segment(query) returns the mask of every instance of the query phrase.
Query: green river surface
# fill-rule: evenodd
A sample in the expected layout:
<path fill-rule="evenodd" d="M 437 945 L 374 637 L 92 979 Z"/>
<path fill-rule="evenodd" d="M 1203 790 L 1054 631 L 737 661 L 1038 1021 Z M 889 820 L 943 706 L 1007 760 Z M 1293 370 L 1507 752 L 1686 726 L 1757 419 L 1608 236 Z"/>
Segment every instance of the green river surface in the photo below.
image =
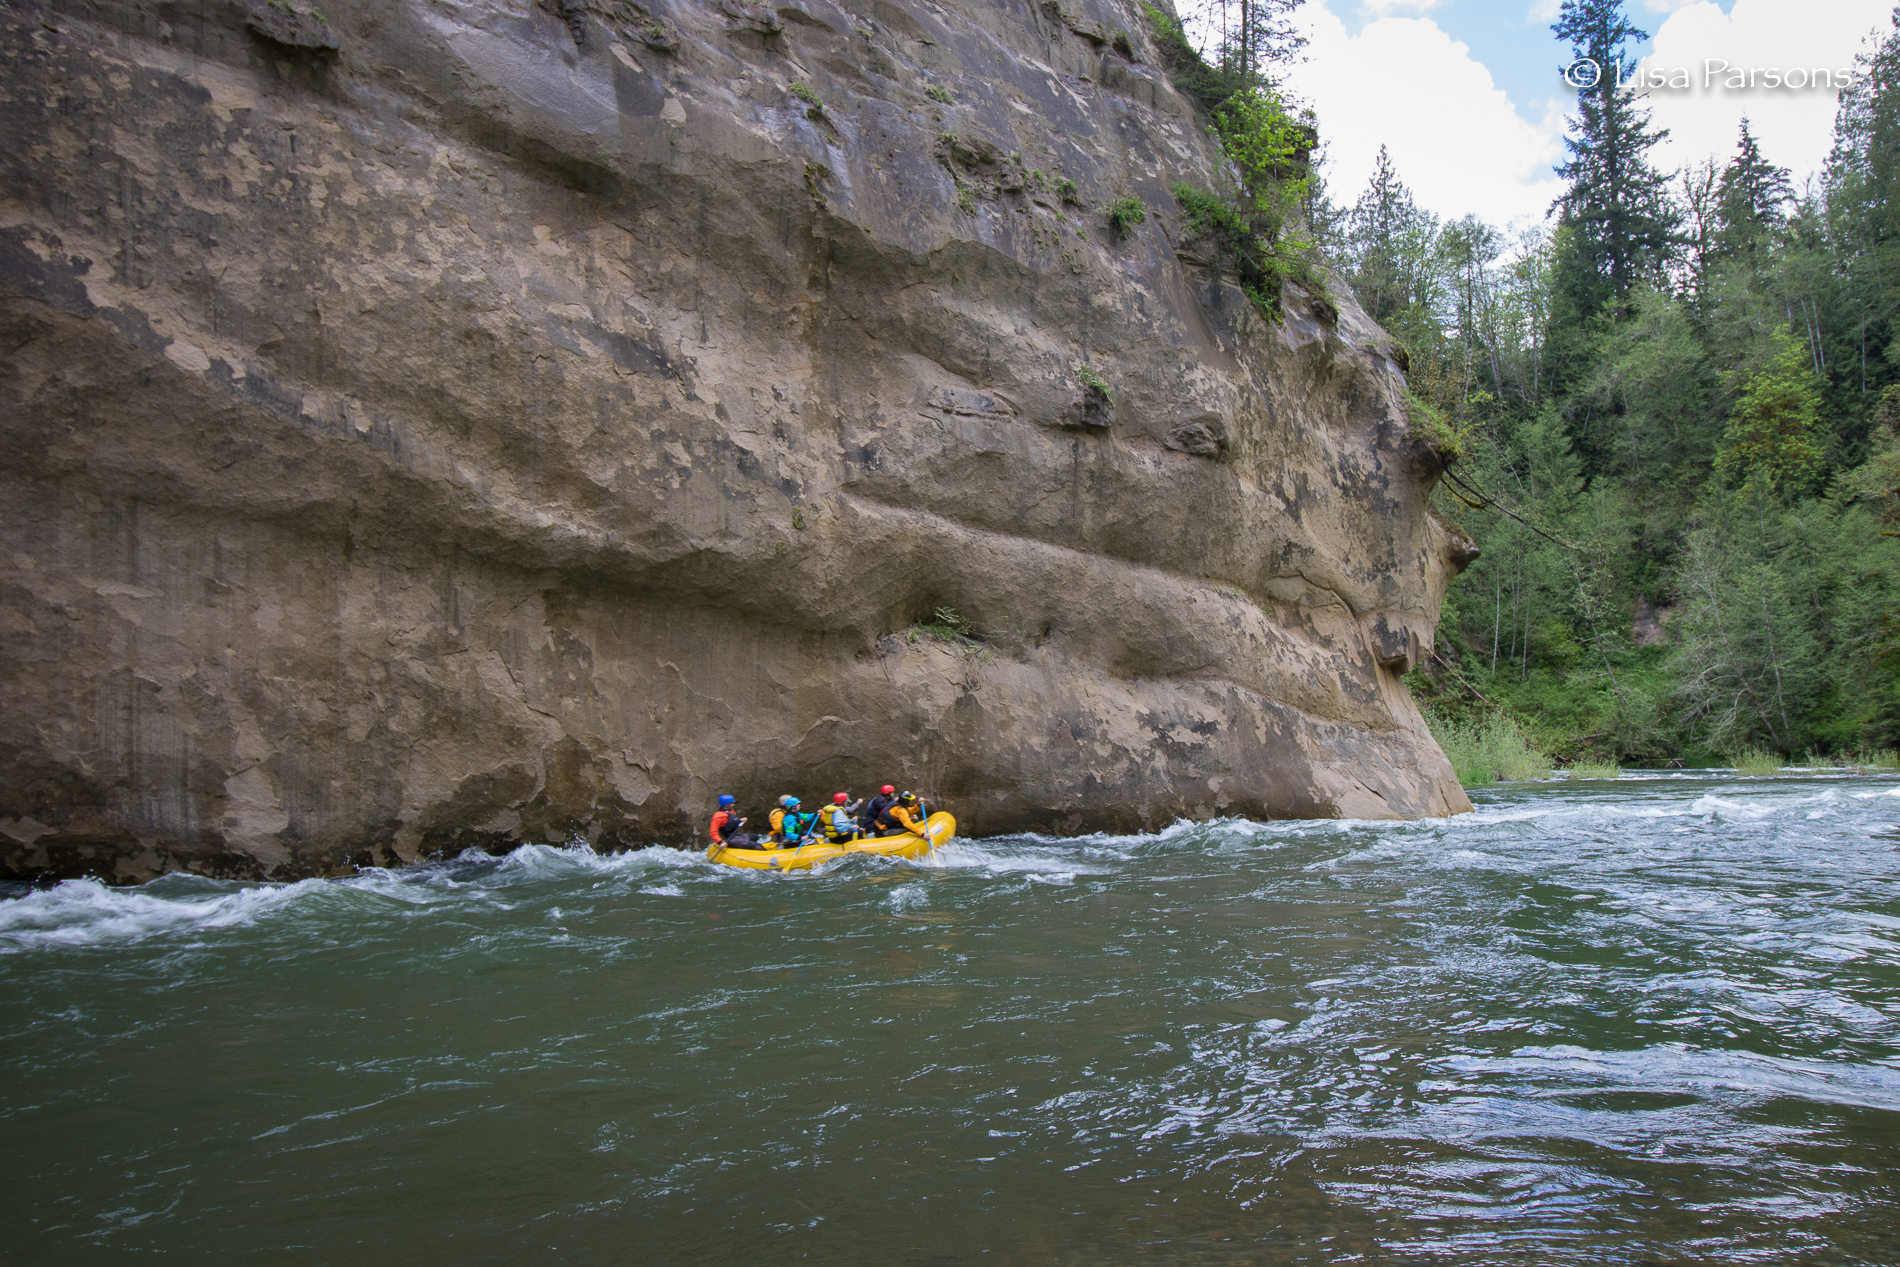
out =
<path fill-rule="evenodd" d="M 1693 772 L 1482 791 L 1476 814 L 1426 822 L 1183 823 L 1153 836 L 963 840 L 920 864 L 856 859 L 813 874 L 742 873 L 669 848 L 612 856 L 543 845 L 331 881 L 266 886 L 172 876 L 132 890 L 73 881 L 0 899 L 1 1259 L 24 1263 L 148 1260 L 382 1263 L 1892 1263 L 1900 1261 L 1900 780 L 1874 775 L 1733 776 Z"/>

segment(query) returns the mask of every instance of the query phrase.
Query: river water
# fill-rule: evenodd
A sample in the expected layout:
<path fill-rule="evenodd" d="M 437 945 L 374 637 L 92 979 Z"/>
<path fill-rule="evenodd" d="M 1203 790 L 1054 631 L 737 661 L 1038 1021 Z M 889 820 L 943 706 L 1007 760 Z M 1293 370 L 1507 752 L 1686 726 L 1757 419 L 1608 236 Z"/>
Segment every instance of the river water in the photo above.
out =
<path fill-rule="evenodd" d="M 294 886 L 170 877 L 131 891 L 70 882 L 0 900 L 1 1258 L 46 1264 L 167 1251 L 173 1258 L 331 1263 L 1525 1263 L 1892 1263 L 1900 1260 L 1900 781 L 1876 776 L 1733 777 L 1690 774 L 1486 791 L 1472 816 L 1415 823 L 1219 821 L 1139 837 L 958 841 L 928 865 L 856 860 L 813 875 L 745 873 L 666 849 L 609 857 L 549 846 Z"/>

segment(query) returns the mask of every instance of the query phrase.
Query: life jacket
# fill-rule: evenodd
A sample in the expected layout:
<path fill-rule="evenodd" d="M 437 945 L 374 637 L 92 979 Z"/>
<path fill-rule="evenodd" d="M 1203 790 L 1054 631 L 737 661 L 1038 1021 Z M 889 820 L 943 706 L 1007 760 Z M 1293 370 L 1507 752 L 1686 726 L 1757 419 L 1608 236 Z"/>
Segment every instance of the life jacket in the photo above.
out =
<path fill-rule="evenodd" d="M 879 794 L 868 801 L 861 812 L 859 822 L 868 830 L 873 830 L 882 824 L 885 812 L 895 801 L 895 797 Z"/>
<path fill-rule="evenodd" d="M 921 802 L 916 811 L 900 803 L 889 807 L 889 818 L 907 830 L 916 834 L 922 834 L 924 822 L 921 811 Z"/>
<path fill-rule="evenodd" d="M 803 837 L 811 832 L 817 817 L 816 813 L 796 812 L 787 812 L 782 816 L 781 830 L 783 842 L 788 845 L 796 845 Z"/>
<path fill-rule="evenodd" d="M 769 815 L 770 831 L 775 836 L 782 835 L 783 825 L 786 814 L 785 808 L 780 807 L 772 810 Z"/>
<path fill-rule="evenodd" d="M 729 833 L 737 827 L 736 815 L 730 810 L 720 809 L 712 817 L 709 830 L 711 843 L 724 843 Z"/>
<path fill-rule="evenodd" d="M 837 841 L 856 832 L 856 822 L 842 805 L 835 804 L 822 811 L 821 818 L 827 840 Z"/>

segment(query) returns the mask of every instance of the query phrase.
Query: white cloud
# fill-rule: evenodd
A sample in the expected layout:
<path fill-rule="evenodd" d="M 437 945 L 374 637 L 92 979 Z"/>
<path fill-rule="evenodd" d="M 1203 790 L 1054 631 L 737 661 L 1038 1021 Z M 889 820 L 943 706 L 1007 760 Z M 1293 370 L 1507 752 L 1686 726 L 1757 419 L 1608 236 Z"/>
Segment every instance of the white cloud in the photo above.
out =
<path fill-rule="evenodd" d="M 1561 13 L 1561 0 L 1534 0 L 1526 12 L 1526 19 L 1530 24 L 1540 26 L 1556 22 Z"/>
<path fill-rule="evenodd" d="M 1307 62 L 1289 75 L 1289 87 L 1316 110 L 1328 160 L 1326 175 L 1334 200 L 1349 205 L 1362 192 L 1383 143 L 1399 174 L 1421 205 L 1448 219 L 1474 213 L 1500 227 L 1525 218 L 1540 219 L 1562 188 L 1551 167 L 1562 155 L 1560 117 L 1548 115 L 1537 124 L 1526 121 L 1465 44 L 1454 40 L 1429 19 L 1386 17 L 1368 23 L 1356 36 L 1324 4 L 1310 3 L 1301 13 L 1308 39 Z"/>
<path fill-rule="evenodd" d="M 1833 91 L 1765 87 L 1729 89 L 1721 66 L 1781 71 L 1850 68 L 1865 36 L 1877 28 L 1887 29 L 1893 0 L 1828 0 L 1824 5 L 1790 0 L 1737 0 L 1726 16 L 1711 0 L 1695 0 L 1676 9 L 1656 31 L 1652 54 L 1640 64 L 1647 71 L 1659 70 L 1690 81 L 1687 88 L 1651 88 L 1648 96 L 1654 123 L 1672 133 L 1651 155 L 1665 172 L 1712 155 L 1725 160 L 1734 150 L 1740 120 L 1745 113 L 1767 159 L 1792 171 L 1796 184 L 1820 166 L 1829 148 L 1837 100 Z"/>
<path fill-rule="evenodd" d="M 1421 13 L 1440 7 L 1444 0 L 1361 0 L 1361 9 L 1368 18 L 1374 19 L 1391 15 L 1401 11 Z"/>

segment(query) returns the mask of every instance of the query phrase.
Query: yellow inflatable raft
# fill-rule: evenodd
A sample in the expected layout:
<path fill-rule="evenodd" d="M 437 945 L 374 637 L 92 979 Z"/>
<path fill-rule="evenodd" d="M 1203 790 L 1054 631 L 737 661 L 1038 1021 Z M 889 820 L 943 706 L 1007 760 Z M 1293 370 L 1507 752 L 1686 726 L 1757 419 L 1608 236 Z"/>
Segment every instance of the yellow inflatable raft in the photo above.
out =
<path fill-rule="evenodd" d="M 852 854 L 871 854 L 912 859 L 926 855 L 955 835 L 956 822 L 951 814 L 942 811 L 931 814 L 925 821 L 922 833 L 906 833 L 857 840 L 846 844 L 814 843 L 795 848 L 773 847 L 761 849 L 748 849 L 717 845 L 709 846 L 707 853 L 709 860 L 726 865 L 750 869 L 785 870 L 808 868 Z"/>

